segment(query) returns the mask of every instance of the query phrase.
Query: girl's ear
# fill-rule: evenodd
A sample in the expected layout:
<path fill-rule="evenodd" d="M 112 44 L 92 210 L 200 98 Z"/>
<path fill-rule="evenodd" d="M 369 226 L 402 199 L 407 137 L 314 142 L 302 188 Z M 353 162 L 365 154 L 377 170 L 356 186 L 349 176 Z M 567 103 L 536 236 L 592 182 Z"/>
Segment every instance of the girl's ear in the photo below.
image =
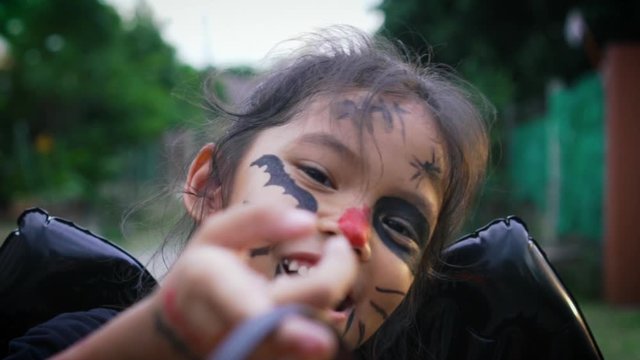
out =
<path fill-rule="evenodd" d="M 191 215 L 194 220 L 198 221 L 210 214 L 220 209 L 222 204 L 220 184 L 211 182 L 213 159 L 216 150 L 214 143 L 208 143 L 200 150 L 190 165 L 186 181 L 184 187 L 183 198 L 183 202 L 187 212 Z"/>

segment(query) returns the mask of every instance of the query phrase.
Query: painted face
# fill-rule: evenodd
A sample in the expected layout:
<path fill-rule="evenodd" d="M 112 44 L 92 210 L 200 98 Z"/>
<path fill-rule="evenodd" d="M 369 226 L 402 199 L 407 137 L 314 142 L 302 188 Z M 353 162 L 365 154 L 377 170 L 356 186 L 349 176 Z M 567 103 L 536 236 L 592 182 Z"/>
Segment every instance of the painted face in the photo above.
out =
<path fill-rule="evenodd" d="M 354 286 L 341 304 L 328 311 L 336 329 L 348 345 L 355 348 L 372 335 L 403 300 L 413 282 L 417 264 L 430 238 L 441 204 L 442 149 L 440 138 L 430 114 L 422 104 L 416 101 L 389 97 L 377 97 L 367 111 L 363 105 L 364 93 L 352 92 L 339 97 L 318 98 L 286 125 L 266 130 L 259 135 L 239 166 L 229 204 L 250 203 L 283 203 L 314 212 L 318 217 L 318 232 L 316 237 L 278 246 L 257 248 L 252 251 L 250 262 L 253 267 L 268 276 L 304 276 L 321 255 L 324 240 L 333 234 L 342 233 L 349 239 L 359 260 L 358 276 Z"/>

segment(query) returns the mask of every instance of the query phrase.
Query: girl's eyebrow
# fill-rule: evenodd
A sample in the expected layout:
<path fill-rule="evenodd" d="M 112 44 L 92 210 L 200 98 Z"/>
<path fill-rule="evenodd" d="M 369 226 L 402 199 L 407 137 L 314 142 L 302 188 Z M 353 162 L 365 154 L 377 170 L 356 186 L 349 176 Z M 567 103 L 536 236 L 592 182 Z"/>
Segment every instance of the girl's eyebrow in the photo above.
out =
<path fill-rule="evenodd" d="M 320 132 L 315 133 L 310 133 L 302 135 L 296 142 L 300 144 L 306 144 L 319 145 L 325 147 L 334 152 L 341 157 L 352 163 L 357 163 L 359 157 L 354 151 L 332 134 Z"/>

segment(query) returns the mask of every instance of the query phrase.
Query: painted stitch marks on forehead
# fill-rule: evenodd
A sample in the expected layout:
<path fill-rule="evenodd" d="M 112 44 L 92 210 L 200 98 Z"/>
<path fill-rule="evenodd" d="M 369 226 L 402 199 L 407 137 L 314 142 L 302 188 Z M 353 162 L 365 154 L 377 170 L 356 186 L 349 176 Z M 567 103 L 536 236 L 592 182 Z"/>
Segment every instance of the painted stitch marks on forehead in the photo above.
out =
<path fill-rule="evenodd" d="M 360 346 L 364 338 L 366 331 L 366 327 L 363 321 L 361 320 L 357 320 L 357 324 L 358 338 L 356 344 L 356 346 Z M 352 324 L 353 324 L 355 316 L 355 309 L 352 309 L 348 316 L 348 317 L 344 332 L 342 333 L 342 337 L 344 338 L 351 328 Z"/>
<path fill-rule="evenodd" d="M 331 114 L 333 118 L 337 120 L 350 119 L 358 127 L 364 126 L 371 135 L 373 132 L 373 126 L 372 119 L 375 114 L 379 114 L 383 122 L 385 132 L 389 134 L 395 127 L 395 121 L 399 124 L 403 139 L 405 139 L 405 126 L 403 116 L 411 112 L 402 107 L 399 103 L 394 101 L 388 102 L 380 97 L 369 102 L 363 102 L 359 103 L 350 99 L 345 99 L 333 102 L 331 106 Z"/>
<path fill-rule="evenodd" d="M 272 154 L 266 154 L 261 157 L 250 164 L 250 166 L 256 166 L 260 168 L 264 167 L 264 172 L 268 173 L 270 177 L 264 187 L 272 185 L 283 187 L 284 191 L 284 194 L 293 196 L 298 202 L 297 208 L 308 210 L 315 213 L 317 212 L 318 205 L 316 199 L 307 191 L 296 184 L 295 182 L 285 170 L 281 159 Z"/>

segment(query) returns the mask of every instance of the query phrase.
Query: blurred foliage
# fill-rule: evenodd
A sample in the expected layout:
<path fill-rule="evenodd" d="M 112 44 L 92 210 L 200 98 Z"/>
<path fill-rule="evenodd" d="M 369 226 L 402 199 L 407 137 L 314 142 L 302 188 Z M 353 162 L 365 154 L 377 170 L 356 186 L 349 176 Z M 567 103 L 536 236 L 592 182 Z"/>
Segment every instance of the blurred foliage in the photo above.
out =
<path fill-rule="evenodd" d="M 583 49 L 570 47 L 565 37 L 565 27 L 568 14 L 573 10 L 578 10 L 583 16 L 588 27 L 586 37 L 592 34 L 601 50 L 607 42 L 640 39 L 640 2 L 633 0 L 612 0 L 565 1 L 537 0 L 520 1 L 498 0 L 481 1 L 465 0 L 439 1 L 405 0 L 383 0 L 379 8 L 385 13 L 384 31 L 397 38 L 411 49 L 425 53 L 427 44 L 433 48 L 435 62 L 449 64 L 487 95 L 501 111 L 511 104 L 519 104 L 521 114 L 525 104 L 534 99 L 543 99 L 548 81 L 556 78 L 570 83 L 596 64 L 591 64 Z"/>
<path fill-rule="evenodd" d="M 228 68 L 226 71 L 228 74 L 240 77 L 245 77 L 249 78 L 258 74 L 257 73 L 256 71 L 253 67 L 249 66 L 242 65 L 240 66 L 236 66 Z"/>
<path fill-rule="evenodd" d="M 501 109 L 513 102 L 524 101 L 543 94 L 547 82 L 552 76 L 570 80 L 585 71 L 590 66 L 580 50 L 571 50 L 564 39 L 564 22 L 571 3 L 564 1 L 539 1 L 531 0 L 526 2 L 503 0 L 477 1 L 463 0 L 441 1 L 401 0 L 384 0 L 380 6 L 385 14 L 384 30 L 405 43 L 409 48 L 426 52 L 425 45 L 430 44 L 434 53 L 433 61 L 451 65 L 484 93 Z"/>
<path fill-rule="evenodd" d="M 171 92 L 182 81 L 199 77 L 195 70 L 178 62 L 173 49 L 163 41 L 148 9 L 140 4 L 133 19 L 125 23 L 111 7 L 98 0 L 4 0 L 0 5 L 0 35 L 8 45 L 8 55 L 0 67 L 0 191 L 0 209 L 14 199 L 36 193 L 54 193 L 61 197 L 82 197 L 90 199 L 96 195 L 98 186 L 121 172 L 124 154 L 157 138 L 169 127 L 186 118 L 193 117 L 197 109 L 182 99 L 176 99 Z"/>
<path fill-rule="evenodd" d="M 640 41 L 640 2 L 636 0 L 583 0 L 576 3 L 578 9 L 580 9 L 583 15 L 591 33 L 599 47 L 603 48 L 607 43 L 636 41 Z"/>

